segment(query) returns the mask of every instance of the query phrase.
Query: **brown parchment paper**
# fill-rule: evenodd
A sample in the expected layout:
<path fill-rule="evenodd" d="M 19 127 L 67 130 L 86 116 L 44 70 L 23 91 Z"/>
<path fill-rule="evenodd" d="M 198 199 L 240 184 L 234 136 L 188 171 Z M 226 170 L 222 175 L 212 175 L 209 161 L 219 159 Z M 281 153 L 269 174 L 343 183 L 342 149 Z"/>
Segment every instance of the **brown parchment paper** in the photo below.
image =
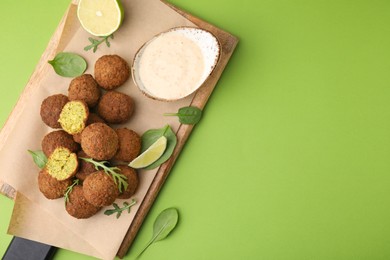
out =
<path fill-rule="evenodd" d="M 98 214 L 86 220 L 77 220 L 66 213 L 63 199 L 53 200 L 48 200 L 39 192 L 37 184 L 37 177 L 39 170 L 34 164 L 27 150 L 40 150 L 43 136 L 53 130 L 43 124 L 39 115 L 40 105 L 43 99 L 50 95 L 60 93 L 66 94 L 71 79 L 60 77 L 50 69 L 40 84 L 28 98 L 26 103 L 6 141 L 0 152 L 0 162 L 3 166 L 0 175 L 0 179 L 14 187 L 20 194 L 15 201 L 15 206 L 9 229 L 10 234 L 38 241 L 104 259 L 113 259 L 156 173 L 157 169 L 149 171 L 139 170 L 140 185 L 134 197 L 138 201 L 129 214 L 122 214 L 121 218 L 117 219 L 113 216 L 105 216 L 103 212 L 105 208 Z M 83 56 L 87 61 L 89 66 L 86 72 L 93 75 L 93 67 L 96 60 L 104 54 L 118 54 L 131 64 L 136 51 L 147 41 L 157 34 L 177 26 L 196 26 L 158 0 L 122 0 L 125 13 L 125 18 L 121 27 L 114 35 L 110 49 L 103 44 L 99 47 L 96 53 L 83 51 L 84 47 L 89 44 L 88 37 L 92 36 L 81 28 L 75 16 L 76 8 L 71 8 L 64 29 L 64 36 L 58 44 L 58 51 L 64 51 L 77 53 Z M 129 78 L 126 83 L 116 90 L 132 96 L 136 105 L 135 113 L 129 122 L 123 125 L 116 125 L 112 127 L 127 127 L 134 130 L 140 134 L 151 128 L 161 128 L 168 123 L 176 132 L 179 126 L 177 118 L 173 117 L 164 117 L 163 113 L 176 111 L 181 107 L 190 104 L 193 96 L 174 102 L 166 102 L 156 101 L 145 97 Z"/>

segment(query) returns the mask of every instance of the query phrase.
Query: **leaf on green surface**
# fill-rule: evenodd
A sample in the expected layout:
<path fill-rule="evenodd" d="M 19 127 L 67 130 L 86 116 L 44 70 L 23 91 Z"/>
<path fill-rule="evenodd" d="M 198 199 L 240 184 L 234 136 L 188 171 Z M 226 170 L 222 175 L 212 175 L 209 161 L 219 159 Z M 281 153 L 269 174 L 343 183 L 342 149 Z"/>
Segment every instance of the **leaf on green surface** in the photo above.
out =
<path fill-rule="evenodd" d="M 175 208 L 167 208 L 160 213 L 156 219 L 154 223 L 153 230 L 153 235 L 151 239 L 148 243 L 139 254 L 138 253 L 137 259 L 141 256 L 150 245 L 154 243 L 162 240 L 166 238 L 176 226 L 178 222 L 179 217 L 178 210 Z"/>

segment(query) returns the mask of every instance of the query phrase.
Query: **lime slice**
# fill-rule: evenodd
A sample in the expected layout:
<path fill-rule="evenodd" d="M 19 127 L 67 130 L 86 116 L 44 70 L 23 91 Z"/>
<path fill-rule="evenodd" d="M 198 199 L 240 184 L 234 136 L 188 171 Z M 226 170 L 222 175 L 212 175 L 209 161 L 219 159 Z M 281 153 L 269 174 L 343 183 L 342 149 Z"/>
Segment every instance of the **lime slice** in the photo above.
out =
<path fill-rule="evenodd" d="M 146 150 L 131 162 L 130 162 L 129 166 L 135 169 L 145 168 L 146 167 L 150 165 L 159 159 L 163 154 L 166 148 L 167 144 L 167 138 L 164 136 L 162 136 L 159 138 Z"/>
<path fill-rule="evenodd" d="M 80 0 L 78 5 L 77 14 L 79 20 L 82 26 L 86 31 L 95 36 L 107 36 L 115 32 L 119 27 L 123 19 L 123 9 L 120 0 Z"/>

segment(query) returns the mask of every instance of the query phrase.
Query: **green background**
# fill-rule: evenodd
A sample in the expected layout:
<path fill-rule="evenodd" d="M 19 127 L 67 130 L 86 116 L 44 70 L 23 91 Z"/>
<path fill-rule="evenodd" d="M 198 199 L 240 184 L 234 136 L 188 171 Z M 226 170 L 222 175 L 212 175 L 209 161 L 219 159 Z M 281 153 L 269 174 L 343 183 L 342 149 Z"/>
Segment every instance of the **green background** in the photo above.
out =
<path fill-rule="evenodd" d="M 169 207 L 177 207 L 180 212 L 180 223 L 168 239 L 153 245 L 144 253 L 143 259 L 390 259 L 390 159 L 390 0 L 243 0 L 237 1 L 215 0 L 171 0 L 174 4 L 240 37 L 239 44 L 206 107 L 202 121 L 195 128 L 141 229 L 126 259 L 133 259 L 151 237 L 153 221 L 160 211 Z M 0 123 L 3 125 L 37 64 L 70 1 L 66 0 L 0 0 Z M 12 201 L 0 196 L 0 255 L 4 252 L 11 238 L 6 232 L 13 205 Z M 67 250 L 59 250 L 54 259 L 93 259 Z"/>

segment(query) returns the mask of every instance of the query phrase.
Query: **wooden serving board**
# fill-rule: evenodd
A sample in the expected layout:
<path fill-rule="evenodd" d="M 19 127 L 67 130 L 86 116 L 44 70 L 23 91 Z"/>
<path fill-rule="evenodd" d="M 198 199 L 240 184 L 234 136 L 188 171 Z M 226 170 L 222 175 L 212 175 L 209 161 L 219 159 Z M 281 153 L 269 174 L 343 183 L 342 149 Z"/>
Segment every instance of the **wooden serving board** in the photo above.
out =
<path fill-rule="evenodd" d="M 117 253 L 119 258 L 123 258 L 134 240 L 138 231 L 155 200 L 167 177 L 189 136 L 193 129 L 193 125 L 183 125 L 182 123 L 176 133 L 178 142 L 173 154 L 168 161 L 161 165 L 126 235 Z M 233 52 L 238 42 L 238 38 L 221 29 L 206 22 L 186 12 L 163 0 L 162 2 L 184 17 L 203 29 L 207 30 L 214 34 L 219 40 L 221 47 L 221 53 L 220 58 L 214 70 L 202 87 L 198 90 L 193 99 L 191 105 L 196 106 L 202 109 L 204 108 Z M 67 12 L 64 16 L 50 41 L 37 66 L 12 112 L 11 113 L 0 134 L 0 149 L 1 149 L 23 108 L 23 104 L 26 99 L 39 84 L 46 72 L 47 66 L 44 66 L 49 57 L 53 57 L 60 47 L 59 44 L 61 37 L 65 34 L 64 30 L 66 18 L 69 18 L 69 14 L 74 13 L 72 9 L 76 5 L 71 5 Z M 9 185 L 0 180 L 0 193 L 14 200 L 17 192 Z M 77 4 L 77 0 L 72 1 Z M 77 17 L 72 18 L 77 20 Z"/>

